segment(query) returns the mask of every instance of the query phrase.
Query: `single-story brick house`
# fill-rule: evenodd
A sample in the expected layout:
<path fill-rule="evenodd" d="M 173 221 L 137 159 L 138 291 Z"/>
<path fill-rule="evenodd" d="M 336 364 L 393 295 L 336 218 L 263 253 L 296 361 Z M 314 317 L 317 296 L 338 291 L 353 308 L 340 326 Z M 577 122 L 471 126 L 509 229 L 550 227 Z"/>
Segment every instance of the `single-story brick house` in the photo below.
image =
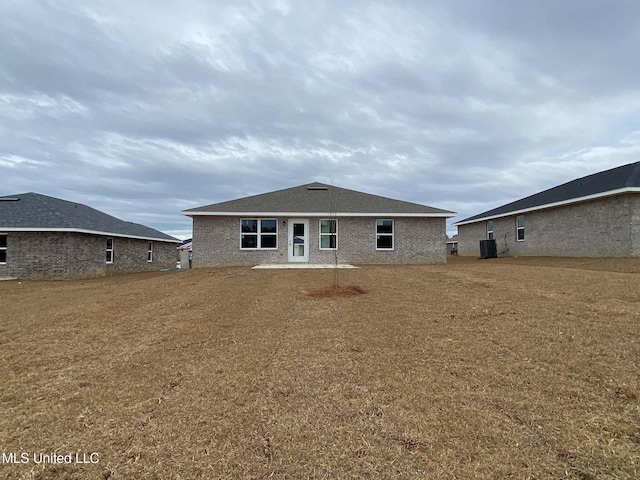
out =
<path fill-rule="evenodd" d="M 298 262 L 317 264 L 333 263 L 335 254 L 340 263 L 380 264 L 391 263 L 446 263 L 446 218 L 453 217 L 456 213 L 427 206 L 383 197 L 318 183 L 313 183 L 187 210 L 182 212 L 193 219 L 193 267 L 254 265 L 263 263 L 280 264 Z"/>
<path fill-rule="evenodd" d="M 496 239 L 498 255 L 543 256 L 633 257 L 640 257 L 640 162 L 635 162 L 578 179 L 454 223 L 458 228 L 458 254 L 478 256 L 479 252 L 479 241 L 485 239 Z"/>
<path fill-rule="evenodd" d="M 37 278 L 58 279 L 95 277 L 118 273 L 155 270 L 175 268 L 177 259 L 176 246 L 179 240 L 149 227 L 121 220 L 85 205 L 35 193 L 26 193 L 0 197 L 0 278 Z"/>

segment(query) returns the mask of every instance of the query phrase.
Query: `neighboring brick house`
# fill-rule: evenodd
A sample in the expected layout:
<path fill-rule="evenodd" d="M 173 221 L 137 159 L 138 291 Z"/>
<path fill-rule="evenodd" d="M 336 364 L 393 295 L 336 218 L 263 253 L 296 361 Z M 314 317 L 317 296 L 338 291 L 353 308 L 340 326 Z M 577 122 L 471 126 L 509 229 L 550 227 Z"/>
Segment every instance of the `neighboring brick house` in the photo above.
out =
<path fill-rule="evenodd" d="M 149 227 L 121 220 L 84 205 L 34 193 L 26 193 L 0 197 L 0 277 L 61 279 L 105 276 L 109 274 L 175 268 L 177 259 L 176 245 L 181 241 Z"/>
<path fill-rule="evenodd" d="M 625 257 L 640 257 L 640 162 L 635 162 L 575 180 L 455 223 L 458 228 L 458 255 L 479 255 L 479 240 L 496 239 L 498 255 L 547 256 Z"/>
<path fill-rule="evenodd" d="M 331 264 L 336 257 L 339 262 L 366 264 L 401 263 L 410 264 L 446 262 L 446 218 L 453 217 L 455 213 L 426 206 L 317 183 L 310 184 L 187 210 L 182 213 L 193 218 L 193 266 L 250 265 L 269 263 L 279 264 L 299 262 L 317 264 Z"/>

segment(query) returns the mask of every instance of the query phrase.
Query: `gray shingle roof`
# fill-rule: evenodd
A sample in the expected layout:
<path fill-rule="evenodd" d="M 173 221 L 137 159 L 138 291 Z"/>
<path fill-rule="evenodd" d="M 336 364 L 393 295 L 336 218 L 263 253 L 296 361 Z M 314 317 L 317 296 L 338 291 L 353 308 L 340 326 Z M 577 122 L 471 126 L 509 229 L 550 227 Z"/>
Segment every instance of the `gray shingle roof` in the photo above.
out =
<path fill-rule="evenodd" d="M 341 215 L 353 214 L 354 216 L 375 214 L 428 216 L 451 217 L 456 213 L 410 202 L 402 201 L 319 183 L 312 183 L 286 189 L 195 208 L 182 211 L 186 216 L 203 215 L 228 215 L 234 213 L 263 213 L 267 214 L 282 213 L 291 213 L 327 215 L 331 213 Z"/>
<path fill-rule="evenodd" d="M 596 195 L 604 195 L 608 192 L 613 192 L 630 188 L 640 188 L 640 161 L 629 164 L 580 178 L 527 197 L 462 220 L 454 224 L 469 223 L 490 217 L 496 217 L 506 215 L 512 212 L 542 208 L 548 205 L 565 202 L 577 201 L 581 198 Z"/>
<path fill-rule="evenodd" d="M 82 231 L 86 233 L 97 233 L 179 243 L 178 239 L 154 229 L 143 225 L 124 221 L 82 204 L 77 203 L 35 193 L 25 193 L 0 197 L 0 230 L 14 230 L 49 231 L 53 230 L 70 231 Z"/>

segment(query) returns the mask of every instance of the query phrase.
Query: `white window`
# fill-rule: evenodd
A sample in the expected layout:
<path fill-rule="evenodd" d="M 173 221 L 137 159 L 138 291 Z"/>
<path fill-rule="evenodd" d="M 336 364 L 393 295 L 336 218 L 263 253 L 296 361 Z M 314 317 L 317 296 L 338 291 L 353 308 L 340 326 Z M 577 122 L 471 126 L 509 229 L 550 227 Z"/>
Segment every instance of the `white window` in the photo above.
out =
<path fill-rule="evenodd" d="M 493 220 L 489 220 L 486 224 L 487 236 L 486 238 L 490 240 L 493 239 L 494 239 L 494 224 Z"/>
<path fill-rule="evenodd" d="M 525 237 L 525 232 L 524 215 L 520 215 L 516 217 L 516 240 L 519 241 L 524 241 Z"/>
<path fill-rule="evenodd" d="M 376 222 L 376 250 L 394 250 L 394 221 L 391 219 L 377 219 Z"/>
<path fill-rule="evenodd" d="M 148 242 L 148 249 L 147 260 L 148 262 L 152 262 L 153 260 L 153 242 L 149 241 L 151 242 Z"/>
<path fill-rule="evenodd" d="M 112 238 L 108 238 L 106 241 L 106 263 L 110 264 L 113 263 L 114 257 L 114 242 Z"/>
<path fill-rule="evenodd" d="M 319 231 L 320 239 L 319 243 L 320 247 L 320 250 L 337 250 L 337 219 L 321 219 L 319 222 Z"/>
<path fill-rule="evenodd" d="M 277 219 L 241 219 L 240 249 L 264 249 L 277 250 Z"/>
<path fill-rule="evenodd" d="M 0 264 L 6 264 L 7 258 L 7 234 L 0 234 Z"/>

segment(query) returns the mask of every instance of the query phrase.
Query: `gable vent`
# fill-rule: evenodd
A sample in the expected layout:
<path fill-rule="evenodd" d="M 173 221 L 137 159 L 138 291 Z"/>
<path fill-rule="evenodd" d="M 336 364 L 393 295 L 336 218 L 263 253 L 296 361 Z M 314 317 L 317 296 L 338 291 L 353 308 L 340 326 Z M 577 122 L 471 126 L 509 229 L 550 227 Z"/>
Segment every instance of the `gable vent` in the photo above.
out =
<path fill-rule="evenodd" d="M 328 187 L 326 186 L 309 186 L 308 185 L 307 190 L 328 190 Z"/>

